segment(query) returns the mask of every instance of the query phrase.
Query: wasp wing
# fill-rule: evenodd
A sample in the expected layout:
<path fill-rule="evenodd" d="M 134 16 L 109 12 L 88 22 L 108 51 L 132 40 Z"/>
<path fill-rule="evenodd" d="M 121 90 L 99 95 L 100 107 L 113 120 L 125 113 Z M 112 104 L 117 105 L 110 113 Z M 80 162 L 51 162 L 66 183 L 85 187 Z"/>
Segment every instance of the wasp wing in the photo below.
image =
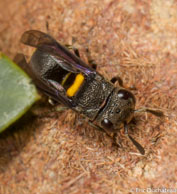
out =
<path fill-rule="evenodd" d="M 51 36 L 50 36 L 40 31 L 34 30 L 30 30 L 25 32 L 24 32 L 22 36 L 20 41 L 24 44 L 34 47 L 39 47 L 41 45 L 56 44 L 55 38 L 54 40 Z"/>
<path fill-rule="evenodd" d="M 90 67 L 86 64 L 78 57 L 76 56 L 72 53 L 66 48 L 58 43 L 55 39 L 48 35 L 42 32 L 34 30 L 29 30 L 31 31 L 27 31 L 22 35 L 21 40 L 21 42 L 25 44 L 36 48 L 41 52 L 46 54 L 60 67 L 68 71 L 68 72 L 77 73 L 81 72 L 87 77 L 90 79 L 92 76 L 91 74 L 95 75 L 95 70 Z M 66 96 L 66 92 L 63 87 L 60 83 L 54 80 L 49 78 L 45 79 L 39 75 L 39 73 L 34 66 L 34 65 L 38 65 L 40 63 L 33 63 L 33 68 L 31 64 L 29 64 L 29 66 L 32 72 L 32 77 L 38 88 L 56 101 L 62 102 L 62 103 L 71 108 L 75 106 L 74 102 L 69 98 Z"/>
<path fill-rule="evenodd" d="M 22 54 L 17 54 L 14 58 L 14 62 L 15 62 L 31 77 L 33 81 L 36 85 L 39 90 L 49 96 L 54 100 L 57 102 L 61 102 L 62 103 L 66 106 L 71 108 L 75 106 L 75 104 L 69 99 L 68 99 L 64 93 L 64 92 L 63 88 L 62 88 L 53 81 L 51 80 L 47 80 L 46 82 L 41 79 L 37 75 L 30 67 L 26 60 L 24 55 Z M 54 85 L 54 87 L 50 87 L 53 85 Z"/>
<path fill-rule="evenodd" d="M 72 72 L 76 71 L 77 72 L 79 71 L 87 75 L 94 73 L 95 73 L 95 70 L 85 63 L 78 57 L 72 53 L 65 47 L 59 44 L 54 38 L 47 34 L 40 31 L 35 30 L 25 31 L 21 38 L 21 42 L 27 45 L 38 48 L 40 50 L 50 54 L 62 68 L 66 69 Z"/>

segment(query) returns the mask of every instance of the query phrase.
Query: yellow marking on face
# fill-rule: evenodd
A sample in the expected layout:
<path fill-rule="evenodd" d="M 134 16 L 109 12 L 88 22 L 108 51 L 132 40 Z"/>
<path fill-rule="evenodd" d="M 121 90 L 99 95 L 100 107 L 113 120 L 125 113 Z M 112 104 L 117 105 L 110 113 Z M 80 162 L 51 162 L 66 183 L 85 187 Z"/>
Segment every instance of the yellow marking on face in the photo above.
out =
<path fill-rule="evenodd" d="M 63 86 L 68 78 L 71 74 L 71 72 L 67 74 L 62 81 L 61 85 Z"/>
<path fill-rule="evenodd" d="M 67 94 L 69 97 L 75 96 L 73 95 L 77 92 L 84 80 L 84 76 L 82 74 L 78 74 L 75 79 L 74 82 L 70 87 L 69 89 L 68 87 Z"/>

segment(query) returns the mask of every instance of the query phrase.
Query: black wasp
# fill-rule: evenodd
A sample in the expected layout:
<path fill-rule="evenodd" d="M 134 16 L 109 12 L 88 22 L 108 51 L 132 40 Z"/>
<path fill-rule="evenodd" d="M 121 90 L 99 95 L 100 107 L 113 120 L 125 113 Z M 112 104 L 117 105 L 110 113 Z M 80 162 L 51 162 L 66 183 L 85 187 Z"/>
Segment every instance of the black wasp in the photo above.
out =
<path fill-rule="evenodd" d="M 122 128 L 124 127 L 126 134 L 132 142 L 137 148 L 141 154 L 145 154 L 144 148 L 128 134 L 128 124 L 132 119 L 135 112 L 146 111 L 158 116 L 162 116 L 163 112 L 146 109 L 135 110 L 135 105 L 136 101 L 133 94 L 122 86 L 122 80 L 118 77 L 114 77 L 110 81 L 106 79 L 96 71 L 93 64 L 89 66 L 80 59 L 78 50 L 74 48 L 75 54 L 69 51 L 69 49 L 61 45 L 52 37 L 42 32 L 34 30 L 31 30 L 26 32 L 22 35 L 21 42 L 25 44 L 36 48 L 26 69 L 27 73 L 32 77 L 38 89 L 39 89 L 55 101 L 59 102 L 79 113 L 87 117 L 92 126 L 101 131 L 109 134 L 109 132 L 116 133 Z M 119 87 L 115 87 L 114 84 L 117 80 L 119 83 Z"/>

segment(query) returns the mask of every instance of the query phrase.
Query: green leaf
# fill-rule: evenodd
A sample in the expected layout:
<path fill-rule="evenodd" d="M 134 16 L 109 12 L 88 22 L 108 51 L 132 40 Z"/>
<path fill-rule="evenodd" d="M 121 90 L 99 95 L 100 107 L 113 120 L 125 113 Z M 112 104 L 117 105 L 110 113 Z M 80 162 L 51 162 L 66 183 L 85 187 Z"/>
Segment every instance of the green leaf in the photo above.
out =
<path fill-rule="evenodd" d="M 33 103 L 39 99 L 35 86 L 31 84 L 31 80 L 26 74 L 23 70 L 14 63 L 7 57 L 4 55 L 0 53 L 0 133 L 4 130 L 17 120 L 31 107 Z"/>

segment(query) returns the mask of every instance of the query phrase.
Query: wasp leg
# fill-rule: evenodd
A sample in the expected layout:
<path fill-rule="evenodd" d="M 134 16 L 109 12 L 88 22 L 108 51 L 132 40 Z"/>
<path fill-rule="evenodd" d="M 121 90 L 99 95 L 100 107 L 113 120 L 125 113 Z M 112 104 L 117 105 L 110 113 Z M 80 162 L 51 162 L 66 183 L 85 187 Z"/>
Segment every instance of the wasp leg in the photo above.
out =
<path fill-rule="evenodd" d="M 71 50 L 73 50 L 75 55 L 80 58 L 80 54 L 78 49 L 71 45 L 67 45 L 67 44 L 64 46 Z"/>
<path fill-rule="evenodd" d="M 114 146 L 120 147 L 116 141 L 116 137 L 117 133 L 115 133 L 114 132 L 113 137 L 105 130 L 102 128 L 94 124 L 90 121 L 89 122 L 88 121 L 89 125 L 96 129 L 96 130 L 106 133 L 106 134 L 111 140 Z"/>
<path fill-rule="evenodd" d="M 118 76 L 116 76 L 114 77 L 110 80 L 114 85 L 117 81 L 122 88 L 123 86 L 123 80 Z"/>
<path fill-rule="evenodd" d="M 49 32 L 49 24 L 47 20 L 45 24 L 47 32 Z"/>
<path fill-rule="evenodd" d="M 60 112 L 62 112 L 69 109 L 69 108 L 65 106 L 60 106 L 62 107 L 57 106 L 55 109 L 55 111 Z"/>
<path fill-rule="evenodd" d="M 73 46 L 76 41 L 76 38 L 74 37 L 72 37 L 72 45 L 67 44 L 69 45 L 65 45 L 67 48 L 73 50 L 75 55 L 80 58 L 80 54 L 78 49 Z"/>
<path fill-rule="evenodd" d="M 86 53 L 89 65 L 94 69 L 96 70 L 97 69 L 97 65 L 91 57 L 89 49 L 87 47 L 86 52 Z"/>
<path fill-rule="evenodd" d="M 59 103 L 51 98 L 49 98 L 48 101 L 50 105 L 54 106 L 58 104 Z"/>
<path fill-rule="evenodd" d="M 92 68 L 96 70 L 97 68 L 97 64 L 93 61 L 95 60 L 89 60 L 88 62 L 91 66 Z"/>
<path fill-rule="evenodd" d="M 94 124 L 90 121 L 88 122 L 90 126 L 91 126 L 97 130 L 103 132 L 105 132 L 105 130 L 98 126 Z"/>
<path fill-rule="evenodd" d="M 86 53 L 89 65 L 94 69 L 96 70 L 97 68 L 97 64 L 93 61 L 95 60 L 91 59 L 90 52 L 88 48 L 86 49 Z M 75 55 L 80 58 L 80 54 L 78 49 L 71 45 L 66 45 L 68 44 L 64 45 L 69 49 L 73 50 Z M 72 42 L 75 41 L 74 39 Z"/>
<path fill-rule="evenodd" d="M 133 85 L 129 87 L 128 88 L 124 86 L 123 81 L 119 76 L 116 76 L 114 77 L 110 80 L 114 85 L 117 81 L 119 85 L 120 86 L 126 88 L 130 90 L 136 90 L 136 87 Z"/>
<path fill-rule="evenodd" d="M 76 56 L 80 58 L 80 54 L 78 49 L 73 47 L 73 50 Z"/>

